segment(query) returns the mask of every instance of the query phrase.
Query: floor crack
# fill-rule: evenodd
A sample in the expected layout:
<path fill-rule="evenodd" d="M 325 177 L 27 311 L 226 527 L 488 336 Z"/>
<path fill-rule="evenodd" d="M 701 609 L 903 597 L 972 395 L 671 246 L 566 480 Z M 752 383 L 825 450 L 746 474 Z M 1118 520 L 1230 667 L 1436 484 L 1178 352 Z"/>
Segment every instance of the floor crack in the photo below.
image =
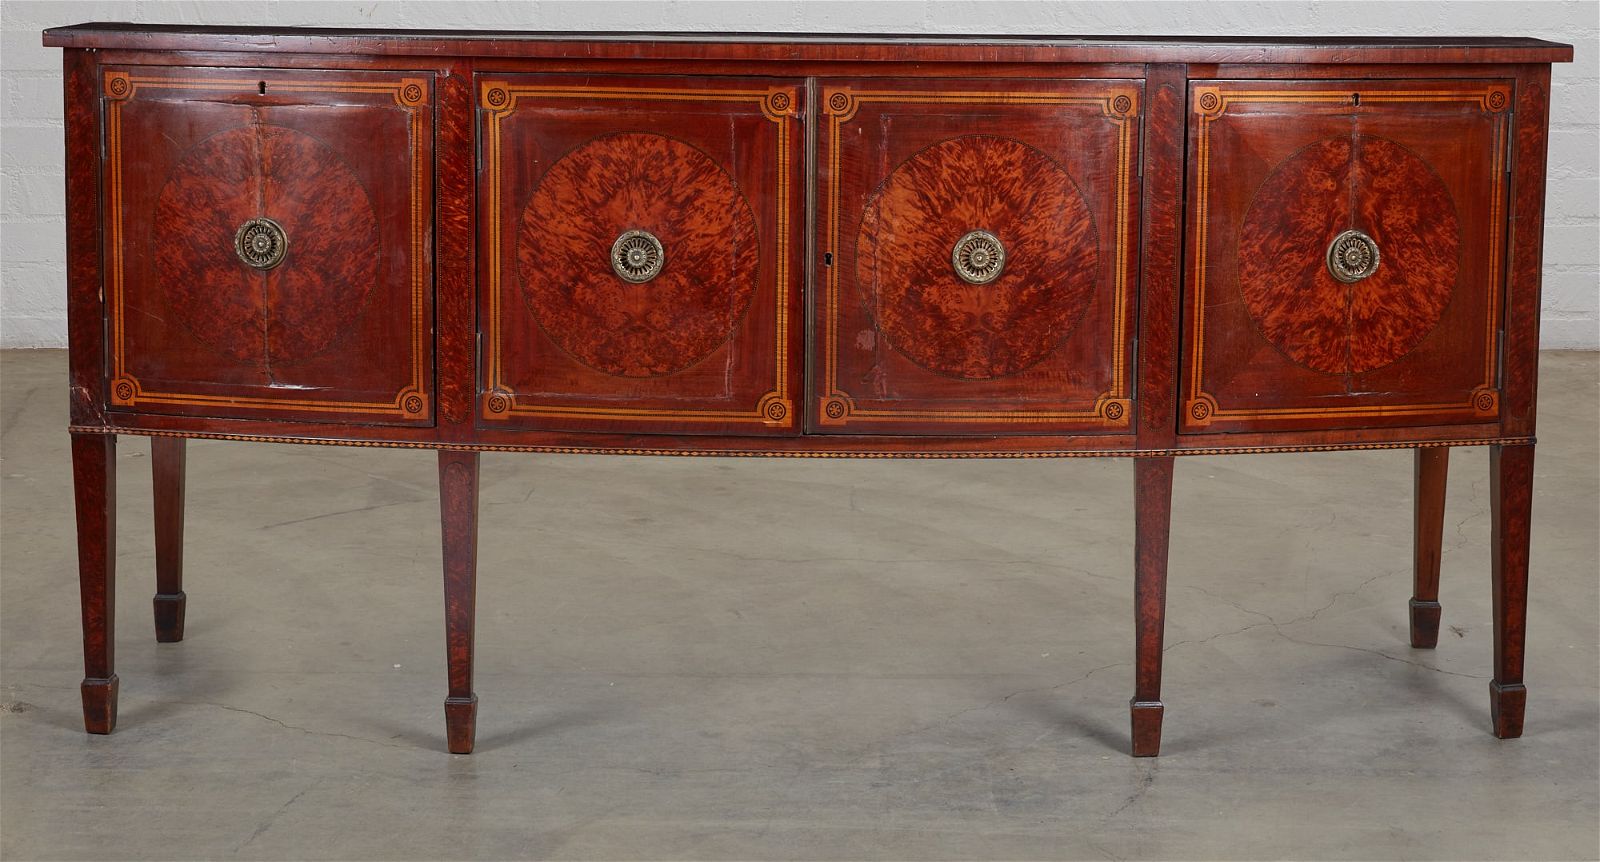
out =
<path fill-rule="evenodd" d="M 296 793 L 275 811 L 263 820 L 259 826 L 242 842 L 232 851 L 236 855 L 247 846 L 252 843 L 262 834 L 295 802 L 320 782 L 320 780 L 314 782 Z"/>
<path fill-rule="evenodd" d="M 382 503 L 350 509 L 333 511 L 295 519 L 263 525 L 257 529 L 266 530 L 291 525 L 300 524 L 337 516 L 373 511 L 381 509 L 424 502 L 420 500 L 403 500 L 386 503 Z"/>
<path fill-rule="evenodd" d="M 1181 584 L 1181 588 L 1199 592 L 1214 600 L 1230 606 L 1243 613 L 1263 618 L 1270 623 L 1276 623 L 1275 619 L 1264 612 L 1253 610 L 1226 598 L 1217 595 L 1202 587 L 1188 584 Z"/>
<path fill-rule="evenodd" d="M 1282 624 L 1288 625 L 1315 620 L 1321 613 L 1334 606 L 1340 598 L 1355 595 L 1375 581 L 1399 573 L 1395 570 L 1390 570 L 1373 576 L 1365 580 L 1354 588 L 1349 590 L 1336 592 L 1327 603 L 1310 614 L 1299 617 Z"/>
<path fill-rule="evenodd" d="M 1157 766 L 1153 761 L 1145 770 L 1138 787 L 1125 799 L 1121 805 L 1106 816 L 1103 822 L 1109 822 L 1140 800 L 1146 794 L 1153 784 Z"/>
<path fill-rule="evenodd" d="M 1286 634 L 1280 630 L 1276 630 L 1277 635 L 1292 642 L 1304 645 L 1343 649 L 1372 654 L 1386 659 L 1443 674 L 1488 681 L 1492 677 L 1475 675 L 1448 670 L 1391 655 L 1374 649 L 1342 644 L 1311 641 L 1296 638 Z"/>
<path fill-rule="evenodd" d="M 342 738 L 392 748 L 413 750 L 413 746 L 385 742 L 365 737 L 328 731 L 321 731 L 288 723 L 268 715 L 240 707 L 209 701 L 169 701 L 173 703 L 197 706 L 208 706 L 232 712 L 247 714 L 278 725 L 286 729 L 297 731 L 310 735 Z"/>

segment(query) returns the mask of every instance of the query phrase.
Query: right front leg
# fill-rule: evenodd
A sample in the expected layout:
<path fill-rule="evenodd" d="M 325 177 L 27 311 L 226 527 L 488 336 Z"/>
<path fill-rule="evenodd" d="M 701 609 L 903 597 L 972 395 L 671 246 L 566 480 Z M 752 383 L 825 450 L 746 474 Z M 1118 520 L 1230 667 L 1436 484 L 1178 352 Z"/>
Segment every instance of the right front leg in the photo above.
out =
<path fill-rule="evenodd" d="M 478 452 L 439 450 L 439 467 L 448 670 L 448 695 L 445 702 L 448 751 L 466 755 L 474 749 L 477 700 L 473 687 L 474 630 L 479 462 Z"/>
<path fill-rule="evenodd" d="M 115 566 L 115 464 L 116 436 L 107 434 L 72 434 L 71 443 L 77 523 L 79 573 L 85 671 L 81 689 L 85 728 L 88 733 L 107 734 L 114 730 L 117 714 L 118 679 L 114 671 Z"/>

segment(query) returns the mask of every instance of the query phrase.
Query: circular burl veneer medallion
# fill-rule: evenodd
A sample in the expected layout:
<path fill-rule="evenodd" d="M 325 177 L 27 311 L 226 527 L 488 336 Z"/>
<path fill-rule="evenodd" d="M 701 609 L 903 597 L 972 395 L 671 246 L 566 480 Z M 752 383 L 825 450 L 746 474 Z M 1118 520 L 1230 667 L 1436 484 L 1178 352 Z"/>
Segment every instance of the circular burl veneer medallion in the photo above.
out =
<path fill-rule="evenodd" d="M 975 135 L 950 139 L 923 149 L 896 168 L 866 205 L 858 238 L 857 279 L 879 331 L 894 349 L 918 365 L 936 373 L 967 379 L 992 379 L 1018 373 L 1045 359 L 1071 333 L 1092 300 L 1100 271 L 1097 234 L 1092 213 L 1070 176 L 1041 151 L 1013 139 Z"/>
<path fill-rule="evenodd" d="M 686 143 L 657 134 L 619 133 L 590 140 L 561 157 L 543 176 L 522 213 L 517 250 L 521 291 L 540 327 L 563 350 L 588 367 L 619 377 L 651 377 L 677 373 L 705 359 L 729 339 L 754 297 L 759 281 L 760 255 L 755 214 L 732 178 L 707 154 Z"/>
<path fill-rule="evenodd" d="M 316 138 L 280 125 L 251 125 L 224 130 L 193 146 L 179 158 L 158 195 L 150 242 L 152 271 L 174 319 L 211 348 L 242 363 L 285 366 L 313 359 L 349 335 L 381 273 L 380 237 L 374 207 L 360 179 L 339 155 Z"/>
<path fill-rule="evenodd" d="M 1364 373 L 1389 365 L 1412 351 L 1438 324 L 1450 300 L 1458 277 L 1461 236 L 1454 201 L 1440 177 L 1415 152 L 1382 137 L 1360 135 L 1325 139 L 1301 149 L 1278 166 L 1256 192 L 1241 226 L 1238 253 L 1240 291 L 1245 307 L 1264 338 L 1289 359 L 1305 367 L 1328 374 Z"/>

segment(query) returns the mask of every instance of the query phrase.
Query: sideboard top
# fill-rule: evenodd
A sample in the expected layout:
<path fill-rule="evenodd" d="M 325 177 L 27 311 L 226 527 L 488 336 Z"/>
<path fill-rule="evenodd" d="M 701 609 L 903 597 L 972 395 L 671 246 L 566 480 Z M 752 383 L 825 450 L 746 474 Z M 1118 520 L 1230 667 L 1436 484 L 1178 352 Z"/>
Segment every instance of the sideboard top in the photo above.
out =
<path fill-rule="evenodd" d="M 45 47 L 175 51 L 223 51 L 292 53 L 581 59 L 807 61 L 899 61 L 1095 63 L 1543 63 L 1572 61 L 1573 46 L 1531 38 L 1343 37 L 1144 37 L 983 35 L 979 36 L 758 33 L 594 32 L 282 28 L 140 24 L 99 22 L 45 30 Z"/>

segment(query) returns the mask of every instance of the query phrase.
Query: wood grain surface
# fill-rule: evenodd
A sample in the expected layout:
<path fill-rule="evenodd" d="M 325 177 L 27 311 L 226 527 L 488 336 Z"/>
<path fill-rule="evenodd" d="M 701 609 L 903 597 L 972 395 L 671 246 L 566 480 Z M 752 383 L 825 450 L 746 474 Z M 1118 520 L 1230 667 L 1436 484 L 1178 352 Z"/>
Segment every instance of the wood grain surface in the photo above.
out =
<path fill-rule="evenodd" d="M 897 167 L 864 208 L 858 242 L 857 273 L 883 337 L 898 351 L 930 371 L 967 379 L 987 379 L 1013 374 L 1039 363 L 1066 337 L 1087 309 L 1100 273 L 1099 244 L 1094 217 L 1069 175 L 1041 151 L 1017 140 L 989 135 L 964 135 L 925 148 Z M 952 248 L 971 230 L 984 230 L 998 237 L 1007 257 L 1000 277 L 981 285 L 959 279 L 952 263 Z"/>
<path fill-rule="evenodd" d="M 93 23 L 47 30 L 44 44 L 54 47 L 149 50 L 253 52 L 259 56 L 300 53 L 370 57 L 447 56 L 543 59 L 614 58 L 637 62 L 735 60 L 746 63 L 798 59 L 816 63 L 849 62 L 892 64 L 918 59 L 987 64 L 1070 62 L 1194 63 L 1543 63 L 1572 61 L 1572 46 L 1537 39 L 1498 37 L 1250 37 L 1228 36 L 1154 37 L 988 35 L 732 33 L 676 32 L 632 33 L 361 29 Z"/>
<path fill-rule="evenodd" d="M 193 146 L 181 156 L 158 195 L 153 256 L 156 277 L 176 319 L 207 344 L 236 361 L 265 369 L 310 361 L 351 335 L 353 322 L 362 313 L 379 278 L 380 246 L 376 212 L 359 179 L 338 153 L 308 134 L 280 126 L 255 123 L 224 130 Z M 288 239 L 286 258 L 273 269 L 257 270 L 236 255 L 233 235 L 246 220 L 265 215 L 281 225 Z"/>
<path fill-rule="evenodd" d="M 1296 363 L 1327 374 L 1361 373 L 1388 365 L 1412 350 L 1437 324 L 1455 288 L 1461 243 L 1455 202 L 1434 171 L 1406 147 L 1381 137 L 1357 135 L 1327 139 L 1308 145 L 1276 168 L 1256 193 L 1246 213 L 1239 241 L 1240 293 L 1263 336 Z M 1373 274 L 1351 285 L 1337 280 L 1328 270 L 1325 251 L 1337 235 L 1352 228 L 1371 236 L 1380 250 L 1380 264 Z"/>
<path fill-rule="evenodd" d="M 565 351 L 592 368 L 622 377 L 647 377 L 673 374 L 697 363 L 729 339 L 756 292 L 760 275 L 759 241 L 754 212 L 734 181 L 713 159 L 691 145 L 660 134 L 630 132 L 605 135 L 586 142 L 560 158 L 539 183 L 522 215 L 517 241 L 522 292 L 543 329 Z M 613 243 L 628 230 L 646 230 L 664 246 L 664 266 L 659 274 L 646 283 L 631 283 L 614 272 L 610 259 Z"/>

